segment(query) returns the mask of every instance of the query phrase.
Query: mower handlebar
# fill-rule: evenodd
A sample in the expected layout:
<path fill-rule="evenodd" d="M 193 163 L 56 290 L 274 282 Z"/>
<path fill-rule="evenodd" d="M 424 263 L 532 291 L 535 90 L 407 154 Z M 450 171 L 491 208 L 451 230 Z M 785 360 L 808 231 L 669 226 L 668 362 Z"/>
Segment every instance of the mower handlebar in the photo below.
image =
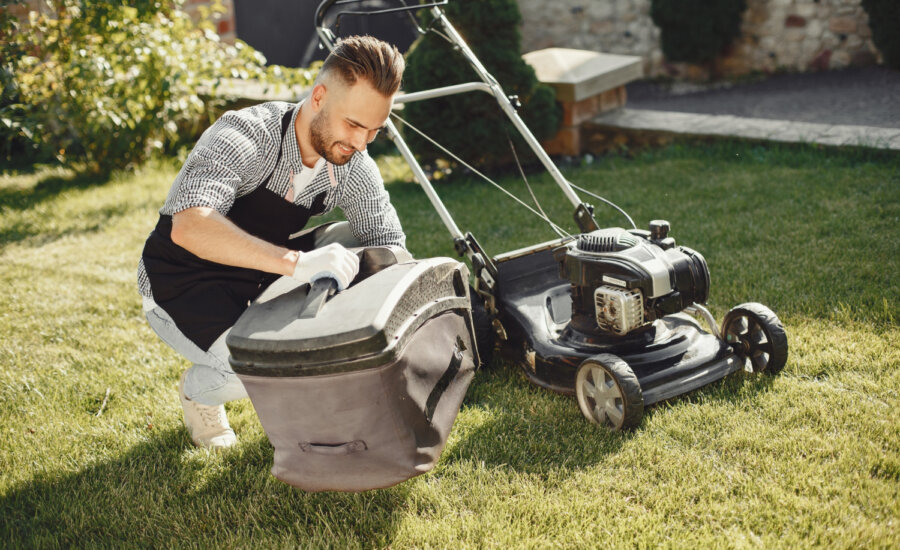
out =
<path fill-rule="evenodd" d="M 398 3 L 403 4 L 400 7 L 375 9 L 366 11 L 345 11 L 338 14 L 338 19 L 342 15 L 346 14 L 355 15 L 372 15 L 390 13 L 404 11 L 410 11 L 439 6 L 448 4 L 449 0 L 436 0 L 423 4 L 407 5 L 406 0 L 397 0 Z M 315 23 L 317 29 L 324 29 L 324 25 L 325 17 L 329 10 L 336 5 L 355 4 L 364 2 L 368 0 L 323 0 L 319 5 L 316 12 Z"/>

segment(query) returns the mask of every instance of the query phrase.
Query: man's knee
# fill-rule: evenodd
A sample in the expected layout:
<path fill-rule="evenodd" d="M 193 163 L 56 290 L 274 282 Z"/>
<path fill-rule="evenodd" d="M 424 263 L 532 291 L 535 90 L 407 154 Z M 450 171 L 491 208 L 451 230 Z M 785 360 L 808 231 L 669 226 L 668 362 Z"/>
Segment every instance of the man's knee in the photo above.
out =
<path fill-rule="evenodd" d="M 194 365 L 186 372 L 183 389 L 185 395 L 191 400 L 203 405 L 216 406 L 231 401 L 247 397 L 247 393 L 238 377 L 234 373 L 221 370 L 204 365 Z"/>
<path fill-rule="evenodd" d="M 347 248 L 352 248 L 361 247 L 362 243 L 354 236 L 348 222 L 343 221 L 330 224 L 317 229 L 315 233 L 315 248 L 320 248 L 330 244 L 337 243 Z"/>

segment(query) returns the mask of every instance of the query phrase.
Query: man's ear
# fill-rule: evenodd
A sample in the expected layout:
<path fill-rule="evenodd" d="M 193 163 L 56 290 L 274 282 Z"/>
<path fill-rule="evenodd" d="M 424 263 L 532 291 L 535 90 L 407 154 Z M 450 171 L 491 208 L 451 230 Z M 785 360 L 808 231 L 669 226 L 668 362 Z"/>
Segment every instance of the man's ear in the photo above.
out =
<path fill-rule="evenodd" d="M 311 105 L 315 111 L 321 110 L 327 91 L 326 86 L 321 83 L 315 85 L 311 93 L 310 97 Z"/>

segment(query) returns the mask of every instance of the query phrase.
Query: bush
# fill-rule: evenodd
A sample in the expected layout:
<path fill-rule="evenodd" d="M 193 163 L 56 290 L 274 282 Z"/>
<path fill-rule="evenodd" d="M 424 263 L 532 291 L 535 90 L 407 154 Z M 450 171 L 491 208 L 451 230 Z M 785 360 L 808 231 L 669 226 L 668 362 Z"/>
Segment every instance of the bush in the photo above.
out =
<path fill-rule="evenodd" d="M 896 69 L 900 69 L 900 19 L 900 3 L 896 0 L 862 0 L 862 5 L 869 17 L 869 25 L 872 31 L 872 39 L 876 46 L 882 54 L 885 64 Z"/>
<path fill-rule="evenodd" d="M 176 145 L 186 130 L 208 123 L 210 109 L 221 102 L 214 98 L 223 78 L 279 80 L 276 67 L 266 69 L 264 57 L 241 41 L 232 46 L 221 43 L 211 28 L 197 27 L 181 8 L 178 0 L 123 2 L 100 2 L 88 0 L 51 0 L 42 13 L 30 12 L 28 22 L 20 23 L 9 47 L 4 46 L 3 74 L 12 76 L 4 96 L 2 124 L 4 140 L 27 143 L 26 153 L 54 156 L 61 161 L 76 158 L 87 171 L 100 172 L 141 162 L 152 152 Z M 7 144 L 7 154 L 17 148 Z"/>
<path fill-rule="evenodd" d="M 23 55 L 17 43 L 12 39 L 18 33 L 18 22 L 11 10 L 3 6 L 0 10 L 0 44 L 4 44 L 0 52 L 0 155 L 9 162 L 14 158 L 19 158 L 26 154 L 30 141 L 20 128 L 18 120 L 22 117 L 18 104 L 18 95 L 12 70 L 13 60 L 17 60 Z"/>
<path fill-rule="evenodd" d="M 718 56 L 739 36 L 743 12 L 746 8 L 746 0 L 652 0 L 650 16 L 661 32 L 661 46 L 666 59 L 676 62 L 706 63 Z"/>
<path fill-rule="evenodd" d="M 555 100 L 555 94 L 550 87 L 539 83 L 532 68 L 520 56 L 521 38 L 518 28 L 522 18 L 514 0 L 457 0 L 445 6 L 446 14 L 489 72 L 493 74 L 508 95 L 517 95 L 523 106 L 519 114 L 539 140 L 554 136 L 561 120 L 561 111 Z M 510 158 L 510 150 L 504 132 L 505 124 L 511 137 L 517 135 L 493 98 L 483 93 L 475 92 L 461 95 L 407 104 L 404 110 L 404 118 L 468 162 L 494 165 Z M 408 56 L 403 89 L 409 92 L 478 80 L 476 73 L 449 43 L 434 33 L 428 33 L 415 44 Z M 442 155 L 411 131 L 406 131 L 410 145 L 425 162 Z M 430 15 L 425 13 L 422 20 L 430 23 Z"/>

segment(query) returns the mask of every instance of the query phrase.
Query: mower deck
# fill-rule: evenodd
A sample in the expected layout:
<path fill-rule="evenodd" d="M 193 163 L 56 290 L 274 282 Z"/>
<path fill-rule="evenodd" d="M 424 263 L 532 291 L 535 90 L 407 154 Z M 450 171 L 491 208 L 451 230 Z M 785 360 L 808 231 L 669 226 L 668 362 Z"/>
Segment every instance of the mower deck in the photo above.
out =
<path fill-rule="evenodd" d="M 725 342 L 702 329 L 695 319 L 685 314 L 670 315 L 658 320 L 646 328 L 625 336 L 593 335 L 576 332 L 567 326 L 572 314 L 570 283 L 559 276 L 559 263 L 553 258 L 553 249 L 563 244 L 565 240 L 556 240 L 494 257 L 497 270 L 497 297 L 500 320 L 507 334 L 504 352 L 522 366 L 527 377 L 538 386 L 568 395 L 574 395 L 577 368 L 585 359 L 601 353 L 612 353 L 626 361 L 635 374 L 641 387 L 644 403 L 648 405 L 686 393 L 720 379 L 743 368 L 743 362 Z"/>

